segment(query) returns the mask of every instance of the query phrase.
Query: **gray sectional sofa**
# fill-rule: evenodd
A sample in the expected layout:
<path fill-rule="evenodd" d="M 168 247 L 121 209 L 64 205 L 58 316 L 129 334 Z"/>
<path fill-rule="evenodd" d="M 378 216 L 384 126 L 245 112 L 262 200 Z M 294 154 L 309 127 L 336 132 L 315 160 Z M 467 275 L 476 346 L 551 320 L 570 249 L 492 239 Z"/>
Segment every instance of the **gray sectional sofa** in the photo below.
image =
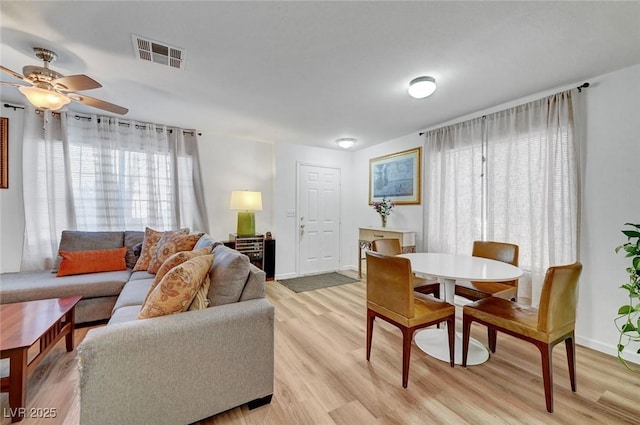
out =
<path fill-rule="evenodd" d="M 109 318 L 108 325 L 91 329 L 77 349 L 80 375 L 80 424 L 87 425 L 122 423 L 133 424 L 188 424 L 247 403 L 250 408 L 269 402 L 273 391 L 274 349 L 274 308 L 265 297 L 265 273 L 251 264 L 246 256 L 222 245 L 205 234 L 194 249 L 213 245 L 214 261 L 210 272 L 211 288 L 209 292 L 210 306 L 205 309 L 140 320 L 136 318 L 154 276 L 146 271 L 118 271 L 59 277 L 49 271 L 0 274 L 0 302 L 5 303 L 73 295 L 84 296 L 77 307 L 76 322 L 81 323 Z M 138 239 L 130 234 L 128 239 L 132 249 Z M 76 232 L 73 236 L 92 236 L 91 232 Z M 123 247 L 126 232 L 121 232 Z"/>

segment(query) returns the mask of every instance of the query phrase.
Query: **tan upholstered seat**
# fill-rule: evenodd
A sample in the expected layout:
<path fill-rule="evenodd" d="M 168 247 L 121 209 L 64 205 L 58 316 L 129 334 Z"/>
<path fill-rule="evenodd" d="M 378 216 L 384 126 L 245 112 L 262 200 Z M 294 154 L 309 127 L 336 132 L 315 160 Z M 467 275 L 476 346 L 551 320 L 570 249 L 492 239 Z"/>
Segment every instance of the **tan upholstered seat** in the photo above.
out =
<path fill-rule="evenodd" d="M 408 384 L 408 374 L 412 340 L 415 330 L 445 321 L 448 323 L 449 348 L 450 352 L 450 366 L 454 367 L 455 306 L 428 295 L 419 294 L 415 297 L 413 289 L 413 277 L 410 261 L 405 258 L 386 255 L 374 252 L 366 252 L 367 270 L 366 280 L 367 284 L 367 345 L 366 360 L 370 359 L 374 318 L 378 317 L 400 328 L 403 335 L 403 377 L 402 384 L 405 389 Z"/>
<path fill-rule="evenodd" d="M 373 251 L 392 256 L 398 255 L 402 253 L 402 248 L 399 239 L 381 239 L 373 240 L 371 244 L 371 248 Z M 440 298 L 440 284 L 436 281 L 414 276 L 414 290 L 421 293 L 428 294 L 433 294 L 435 298 Z"/>
<path fill-rule="evenodd" d="M 457 281 L 455 288 L 455 294 L 474 301 L 492 296 L 517 301 L 518 280 L 503 282 L 479 282 Z M 475 241 L 473 247 L 472 256 L 486 258 L 504 262 L 518 267 L 518 261 L 519 249 L 518 245 L 507 243 L 488 241 Z"/>
<path fill-rule="evenodd" d="M 572 391 L 576 392 L 575 373 L 575 344 L 574 333 L 576 313 L 578 280 L 583 266 L 579 262 L 571 265 L 551 267 L 547 270 L 541 294 L 539 309 L 526 306 L 504 299 L 493 297 L 485 298 L 463 307 L 463 367 L 466 365 L 471 323 L 475 321 L 486 325 L 489 330 L 489 347 L 492 352 L 496 352 L 496 331 L 500 331 L 535 344 L 541 352 L 543 377 L 547 410 L 553 413 L 552 351 L 554 346 L 560 342 L 565 341 L 571 386 Z"/>

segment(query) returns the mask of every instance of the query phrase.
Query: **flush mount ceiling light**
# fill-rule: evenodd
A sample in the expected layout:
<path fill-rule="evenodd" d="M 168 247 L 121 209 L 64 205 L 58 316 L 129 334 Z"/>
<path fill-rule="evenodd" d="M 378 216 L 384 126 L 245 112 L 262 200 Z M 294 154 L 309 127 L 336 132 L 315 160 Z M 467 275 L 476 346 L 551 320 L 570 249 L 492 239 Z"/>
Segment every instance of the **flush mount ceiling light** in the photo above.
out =
<path fill-rule="evenodd" d="M 354 138 L 340 138 L 336 140 L 336 142 L 340 147 L 344 149 L 348 149 L 352 147 L 356 142 L 357 140 Z"/>
<path fill-rule="evenodd" d="M 409 95 L 415 98 L 419 99 L 424 98 L 430 96 L 436 89 L 436 85 L 434 77 L 425 76 L 421 76 L 423 77 L 418 77 L 412 80 L 410 83 L 408 91 Z"/>

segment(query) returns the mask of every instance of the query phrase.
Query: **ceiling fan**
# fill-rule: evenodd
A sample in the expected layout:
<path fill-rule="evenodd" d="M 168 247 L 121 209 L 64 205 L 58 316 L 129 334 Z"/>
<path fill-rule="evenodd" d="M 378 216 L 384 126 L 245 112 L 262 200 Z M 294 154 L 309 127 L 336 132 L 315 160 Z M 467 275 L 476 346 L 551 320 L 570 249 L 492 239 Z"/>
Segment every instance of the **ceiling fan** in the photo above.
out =
<path fill-rule="evenodd" d="M 14 77 L 25 81 L 31 85 L 25 85 L 0 81 L 0 85 L 16 86 L 34 106 L 44 109 L 58 110 L 73 100 L 77 102 L 117 114 L 123 115 L 127 113 L 128 109 L 118 105 L 75 92 L 102 87 L 101 84 L 84 74 L 65 76 L 49 68 L 49 64 L 58 57 L 54 52 L 37 46 L 34 50 L 36 56 L 44 62 L 44 66 L 23 66 L 23 75 L 0 65 L 0 70 Z"/>

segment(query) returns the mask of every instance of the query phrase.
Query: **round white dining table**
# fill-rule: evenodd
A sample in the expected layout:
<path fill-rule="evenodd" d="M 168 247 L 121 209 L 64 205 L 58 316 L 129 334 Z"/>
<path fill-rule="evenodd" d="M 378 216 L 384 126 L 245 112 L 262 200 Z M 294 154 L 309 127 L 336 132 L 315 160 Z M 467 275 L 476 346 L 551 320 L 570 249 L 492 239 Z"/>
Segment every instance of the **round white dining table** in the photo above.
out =
<path fill-rule="evenodd" d="M 454 304 L 455 286 L 455 280 L 500 282 L 518 279 L 523 273 L 521 269 L 510 264 L 494 260 L 471 256 L 440 253 L 407 253 L 398 256 L 410 259 L 413 272 L 438 278 L 444 287 L 444 301 Z M 431 356 L 443 361 L 449 362 L 448 335 L 445 327 L 438 329 L 426 329 L 416 333 L 414 339 L 420 349 Z M 478 365 L 489 359 L 489 350 L 477 340 L 470 338 L 467 365 Z M 455 364 L 462 364 L 462 334 L 458 332 L 455 339 Z"/>

